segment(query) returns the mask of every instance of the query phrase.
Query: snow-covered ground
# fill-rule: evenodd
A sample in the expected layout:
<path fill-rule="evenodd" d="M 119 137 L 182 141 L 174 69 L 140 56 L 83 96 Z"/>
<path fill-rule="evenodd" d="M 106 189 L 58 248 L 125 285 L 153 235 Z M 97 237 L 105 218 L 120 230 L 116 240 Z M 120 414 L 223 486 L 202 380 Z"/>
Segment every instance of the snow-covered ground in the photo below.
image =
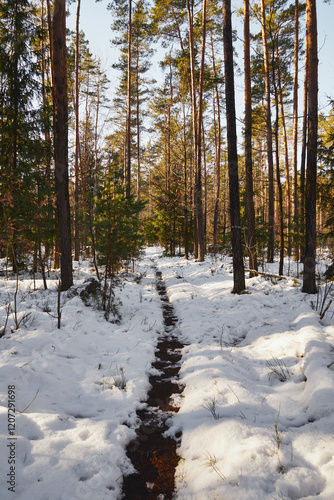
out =
<path fill-rule="evenodd" d="M 150 247 L 136 265 L 134 274 L 124 274 L 115 288 L 115 305 L 122 319 L 117 323 L 107 322 L 101 310 L 85 306 L 80 296 L 84 281 L 94 273 L 87 263 L 75 263 L 75 289 L 62 294 L 61 330 L 57 328 L 57 299 L 56 280 L 50 276 L 47 292 L 42 289 L 42 281 L 20 278 L 17 308 L 20 328 L 16 330 L 13 316 L 15 280 L 0 280 L 0 328 L 4 323 L 9 309 L 6 334 L 0 340 L 0 484 L 1 498 L 25 500 L 117 500 L 121 498 L 122 476 L 133 469 L 125 454 L 125 446 L 135 435 L 136 409 L 143 406 L 158 333 L 163 331 L 162 313 L 155 285 L 155 266 L 162 272 L 170 299 L 179 318 L 179 330 L 185 344 L 180 375 L 186 390 L 179 399 L 180 411 L 170 421 L 169 435 L 182 430 L 179 465 L 177 469 L 177 500 L 207 500 L 334 499 L 334 349 L 333 304 L 321 321 L 316 307 L 316 297 L 302 294 L 298 282 L 292 278 L 278 281 L 262 277 L 247 279 L 247 294 L 232 295 L 232 270 L 230 257 L 215 259 L 208 257 L 205 263 L 185 262 L 182 257 L 161 258 L 161 249 Z M 277 274 L 277 265 L 271 265 L 267 270 Z"/>

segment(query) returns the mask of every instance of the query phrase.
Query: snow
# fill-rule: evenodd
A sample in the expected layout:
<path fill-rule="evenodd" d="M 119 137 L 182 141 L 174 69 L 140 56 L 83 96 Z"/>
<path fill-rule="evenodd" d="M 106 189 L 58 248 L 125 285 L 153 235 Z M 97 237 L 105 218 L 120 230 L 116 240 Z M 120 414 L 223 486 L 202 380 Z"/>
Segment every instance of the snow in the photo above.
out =
<path fill-rule="evenodd" d="M 155 270 L 160 269 L 179 321 L 178 328 L 183 344 L 180 378 L 185 387 L 183 394 L 174 398 L 180 405 L 180 411 L 170 419 L 167 434 L 172 436 L 182 429 L 182 439 L 178 452 L 181 458 L 176 472 L 177 500 L 230 500 L 309 499 L 334 500 L 334 349 L 333 304 L 321 321 L 315 306 L 316 297 L 302 294 L 300 284 L 292 276 L 285 280 L 270 280 L 262 276 L 246 279 L 247 293 L 240 295 L 231 294 L 233 276 L 230 256 L 208 257 L 204 263 L 164 257 L 160 248 L 150 246 L 135 264 L 135 272 L 123 273 L 114 288 L 116 305 L 122 319 L 118 322 L 106 321 L 101 310 L 84 304 L 80 296 L 84 281 L 92 277 L 93 271 L 89 262 L 75 263 L 75 288 L 68 292 L 62 292 L 61 330 L 57 328 L 57 280 L 53 272 L 48 279 L 48 290 L 44 292 L 42 281 L 22 276 L 19 281 L 18 318 L 23 318 L 20 329 L 15 329 L 13 314 L 9 314 L 6 334 L 1 338 L 0 381 L 0 480 L 1 498 L 48 500 L 98 499 L 119 500 L 121 496 L 123 475 L 134 470 L 126 456 L 125 447 L 134 436 L 137 425 L 136 409 L 144 407 L 157 338 L 163 330 L 162 312 L 155 284 Z M 15 494 L 8 489 L 10 443 L 14 441 L 8 430 L 8 386 L 15 386 L 16 425 L 15 434 Z M 10 300 L 12 309 L 16 280 L 0 279 L 0 326 L 5 324 L 6 306 Z M 277 273 L 277 264 L 268 266 L 268 272 Z"/>

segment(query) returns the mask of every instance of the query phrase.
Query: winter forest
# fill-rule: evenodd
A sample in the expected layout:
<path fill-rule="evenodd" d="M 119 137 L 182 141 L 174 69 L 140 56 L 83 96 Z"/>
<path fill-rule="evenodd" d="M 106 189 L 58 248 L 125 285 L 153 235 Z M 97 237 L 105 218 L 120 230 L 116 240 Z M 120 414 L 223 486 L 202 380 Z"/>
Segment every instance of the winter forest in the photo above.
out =
<path fill-rule="evenodd" d="M 92 49 L 81 24 L 82 0 L 0 0 L 0 346 L 2 353 L 0 395 L 1 470 L 0 485 L 5 497 L 23 500 L 124 499 L 230 500 L 311 499 L 333 500 L 334 494 L 334 310 L 332 285 L 334 274 L 334 90 L 319 107 L 319 42 L 316 0 L 242 0 L 107 0 L 104 7 L 110 23 L 110 47 L 117 56 L 109 67 Z M 152 79 L 152 66 L 160 68 Z"/>
<path fill-rule="evenodd" d="M 279 255 L 278 275 L 283 273 L 283 257 L 288 254 L 294 261 L 307 262 L 303 285 L 306 293 L 315 293 L 315 260 L 316 238 L 319 246 L 330 246 L 333 236 L 332 201 L 333 111 L 317 116 L 317 24 L 315 6 L 283 1 L 240 5 L 233 15 L 242 18 L 243 33 L 232 31 L 230 6 L 218 3 L 130 2 L 117 0 L 106 6 L 110 12 L 112 42 L 120 53 L 118 62 L 119 78 L 113 101 L 108 100 L 108 77 L 100 59 L 89 51 L 89 42 L 80 28 L 80 0 L 77 4 L 75 32 L 66 31 L 65 2 L 2 2 L 1 7 L 1 254 L 18 270 L 28 263 L 44 275 L 48 265 L 62 268 L 62 290 L 72 285 L 70 258 L 92 257 L 97 274 L 99 265 L 105 266 L 108 279 L 124 260 L 134 258 L 143 244 L 159 242 L 171 257 L 182 250 L 187 260 L 190 255 L 202 262 L 208 251 L 230 250 L 233 254 L 236 293 L 244 289 L 243 255 L 249 258 L 249 268 L 256 271 L 263 261 L 272 262 L 275 254 Z M 242 147 L 235 141 L 237 128 L 234 93 L 234 70 L 244 74 L 244 113 L 242 127 Z M 158 44 L 163 49 L 160 64 L 164 69 L 164 81 L 159 85 L 145 77 Z M 243 39 L 243 67 L 234 67 L 233 39 Z M 303 73 L 304 86 L 298 84 Z"/>

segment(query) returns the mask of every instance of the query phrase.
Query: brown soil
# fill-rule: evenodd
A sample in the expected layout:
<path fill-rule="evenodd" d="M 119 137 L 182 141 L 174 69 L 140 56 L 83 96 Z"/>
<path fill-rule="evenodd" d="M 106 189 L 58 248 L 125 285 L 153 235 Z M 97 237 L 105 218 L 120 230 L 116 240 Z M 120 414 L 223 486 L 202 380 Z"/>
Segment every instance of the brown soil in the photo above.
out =
<path fill-rule="evenodd" d="M 176 326 L 177 320 L 173 308 L 168 299 L 165 286 L 161 277 L 161 273 L 157 271 L 157 288 L 162 304 L 165 328 L 165 332 L 158 340 L 156 352 L 156 359 L 152 366 L 161 372 L 161 375 L 151 375 L 149 379 L 151 386 L 146 402 L 148 406 L 143 410 L 136 411 L 141 423 L 136 431 L 137 437 L 127 446 L 127 455 L 136 469 L 137 473 L 124 477 L 123 486 L 123 500 L 167 500 L 173 498 L 175 469 L 179 460 L 177 453 L 177 441 L 171 438 L 166 438 L 162 435 L 168 428 L 166 421 L 179 409 L 173 405 L 172 395 L 181 393 L 183 389 L 178 383 L 179 362 L 181 358 L 181 351 L 183 344 L 178 340 Z M 181 438 L 181 433 L 177 435 L 178 442 Z"/>

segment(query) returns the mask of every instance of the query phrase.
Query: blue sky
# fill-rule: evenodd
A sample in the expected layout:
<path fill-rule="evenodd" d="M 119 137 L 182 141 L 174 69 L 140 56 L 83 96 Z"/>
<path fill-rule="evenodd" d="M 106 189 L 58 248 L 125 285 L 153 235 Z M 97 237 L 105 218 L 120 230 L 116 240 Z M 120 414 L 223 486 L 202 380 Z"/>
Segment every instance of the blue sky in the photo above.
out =
<path fill-rule="evenodd" d="M 110 27 L 112 20 L 111 13 L 107 10 L 108 0 L 103 0 L 96 4 L 94 0 L 81 0 L 81 12 L 80 25 L 90 43 L 90 47 L 93 54 L 100 57 L 106 68 L 110 68 L 113 63 L 117 61 L 118 55 L 116 49 L 112 47 L 110 41 L 112 37 L 112 33 Z M 319 110 L 325 112 L 328 107 L 327 95 L 334 99 L 334 16 L 334 4 L 324 3 L 322 0 L 317 3 L 318 15 L 318 34 L 319 56 Z M 71 7 L 72 14 L 67 20 L 68 27 L 74 30 L 76 2 Z M 118 71 L 108 71 L 109 78 L 111 79 L 111 85 L 117 85 Z M 153 65 L 148 76 L 152 78 L 157 78 L 157 65 Z M 235 8 L 240 8 L 242 4 L 241 0 L 233 2 Z M 303 75 L 301 71 L 300 76 L 300 85 L 302 90 Z M 242 96 L 241 88 L 240 92 Z"/>

